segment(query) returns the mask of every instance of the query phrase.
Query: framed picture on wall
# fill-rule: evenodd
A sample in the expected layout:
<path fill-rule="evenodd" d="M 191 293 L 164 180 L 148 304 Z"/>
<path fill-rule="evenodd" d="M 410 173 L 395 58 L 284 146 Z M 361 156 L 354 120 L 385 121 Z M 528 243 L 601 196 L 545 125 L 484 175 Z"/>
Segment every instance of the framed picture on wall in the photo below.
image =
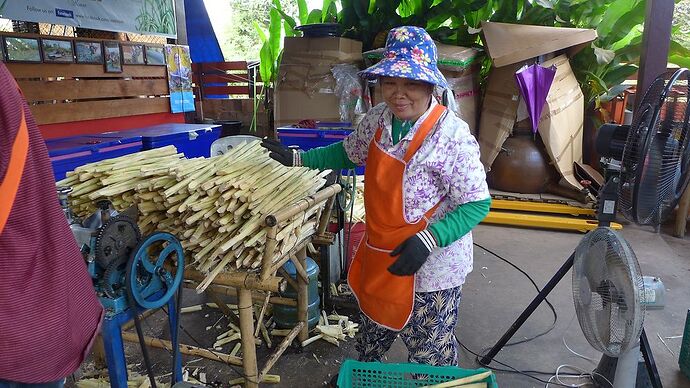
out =
<path fill-rule="evenodd" d="M 43 56 L 43 61 L 51 63 L 74 63 L 74 54 L 73 45 L 71 40 L 51 39 L 42 38 L 41 41 Z"/>
<path fill-rule="evenodd" d="M 76 57 L 77 63 L 88 64 L 103 64 L 104 62 L 102 43 L 93 41 L 75 41 L 75 45 Z"/>
<path fill-rule="evenodd" d="M 3 40 L 7 62 L 22 62 L 41 63 L 41 54 L 39 40 L 35 38 L 29 38 L 5 36 Z"/>
<path fill-rule="evenodd" d="M 124 64 L 132 64 L 136 65 L 141 64 L 141 65 L 145 64 L 144 44 L 122 43 L 122 55 Z"/>
<path fill-rule="evenodd" d="M 164 47 L 160 46 L 146 45 L 145 48 L 146 56 L 145 54 L 146 60 L 146 65 L 166 65 L 165 58 L 165 54 Z"/>
<path fill-rule="evenodd" d="M 117 73 L 122 72 L 122 58 L 120 46 L 119 42 L 111 41 L 106 41 L 102 44 L 104 45 L 105 63 L 105 73 Z"/>

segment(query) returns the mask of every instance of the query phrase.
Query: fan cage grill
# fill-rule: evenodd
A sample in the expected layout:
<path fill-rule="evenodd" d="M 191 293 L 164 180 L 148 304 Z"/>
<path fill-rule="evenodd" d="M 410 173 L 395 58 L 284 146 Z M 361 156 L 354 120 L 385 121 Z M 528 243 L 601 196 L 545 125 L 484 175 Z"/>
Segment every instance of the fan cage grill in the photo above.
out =
<path fill-rule="evenodd" d="M 612 357 L 616 357 L 636 344 L 641 333 L 644 318 L 645 308 L 641 302 L 644 291 L 644 283 L 636 257 L 628 242 L 612 229 L 605 227 L 600 227 L 586 235 L 576 249 L 573 270 L 572 285 L 575 308 L 582 331 L 589 343 L 596 349 Z"/>
<path fill-rule="evenodd" d="M 634 117 L 623 154 L 621 177 L 621 183 L 619 189 L 619 208 L 626 218 L 641 225 L 658 225 L 668 217 L 677 203 L 690 178 L 688 172 L 690 155 L 688 151 L 689 131 L 689 119 L 688 98 L 690 94 L 690 72 L 684 68 L 674 73 L 669 73 L 657 78 L 646 92 L 638 109 L 640 113 Z"/>

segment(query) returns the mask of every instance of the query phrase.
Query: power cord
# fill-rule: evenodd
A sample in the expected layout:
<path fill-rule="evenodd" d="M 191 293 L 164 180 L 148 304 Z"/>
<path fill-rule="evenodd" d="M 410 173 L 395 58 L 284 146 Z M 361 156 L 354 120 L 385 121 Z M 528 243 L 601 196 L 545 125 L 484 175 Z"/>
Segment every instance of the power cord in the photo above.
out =
<path fill-rule="evenodd" d="M 456 338 L 456 342 L 463 348 L 467 351 L 472 354 L 476 357 L 476 362 L 480 365 L 495 371 L 503 372 L 508 373 L 514 373 L 522 375 L 545 384 L 547 384 L 550 382 L 532 375 L 537 374 L 553 376 L 553 372 L 525 371 L 519 370 L 513 367 L 494 358 L 492 361 L 510 369 L 506 369 L 493 367 L 481 363 L 481 355 L 473 351 L 461 342 Z M 558 383 L 551 383 L 552 385 L 556 385 L 561 386 L 568 387 L 570 386 L 564 384 Z"/>
<path fill-rule="evenodd" d="M 563 364 L 558 367 L 555 374 L 549 378 L 545 388 L 547 388 L 551 385 L 556 385 L 556 383 L 552 383 L 553 378 L 558 381 L 558 385 L 564 385 L 573 388 L 577 388 L 592 384 L 595 375 L 601 378 L 609 384 L 609 386 L 613 388 L 613 383 L 604 376 L 594 371 L 590 372 L 578 367 L 573 365 Z M 568 378 L 589 378 L 592 382 L 588 382 L 575 384 L 571 384 L 565 383 L 560 379 L 561 377 Z M 560 369 L 568 368 L 573 370 L 577 372 L 581 372 L 580 375 L 560 375 Z"/>
<path fill-rule="evenodd" d="M 544 383 L 546 388 L 550 386 L 560 386 L 572 388 L 576 388 L 584 386 L 590 383 L 569 384 L 562 381 L 561 378 L 588 378 L 592 379 L 595 375 L 600 377 L 612 387 L 612 383 L 604 376 L 594 371 L 588 372 L 576 366 L 565 364 L 561 365 L 556 369 L 555 373 L 531 370 L 519 370 L 505 363 L 499 361 L 494 358 L 492 361 L 510 369 L 506 369 L 491 367 L 482 363 L 481 360 L 483 356 L 473 351 L 459 341 L 456 336 L 457 343 L 463 348 L 476 357 L 476 362 L 480 365 L 498 371 L 508 373 L 516 373 Z M 475 242 L 474 245 L 508 264 L 524 275 L 539 293 L 541 290 L 531 276 L 515 264 L 489 249 Z M 552 312 L 554 319 L 552 325 L 545 331 L 534 336 L 522 340 L 510 342 L 504 346 L 510 346 L 528 342 L 547 334 L 555 328 L 558 316 L 553 305 L 545 297 L 545 301 Z M 563 344 L 570 352 L 577 356 L 592 362 L 596 362 L 596 360 L 576 352 L 570 348 L 563 337 Z M 566 368 L 580 372 L 580 374 L 561 374 L 560 370 Z M 549 380 L 543 380 L 531 374 L 550 375 Z M 575 317 L 574 315 L 568 326 L 569 328 Z M 485 348 L 482 353 L 486 352 L 489 348 Z M 554 378 L 557 382 L 553 382 Z"/>
<path fill-rule="evenodd" d="M 552 331 L 556 326 L 557 321 L 558 317 L 557 313 L 554 307 L 548 299 L 548 298 L 543 299 L 551 311 L 553 316 L 553 321 L 550 327 L 544 331 L 531 337 L 516 341 L 507 343 L 505 346 L 511 346 L 528 342 L 545 335 Z M 476 246 L 490 254 L 501 260 L 509 265 L 514 268 L 526 277 L 531 283 L 534 287 L 537 292 L 541 292 L 542 291 L 530 275 L 518 266 L 507 259 L 487 248 L 477 243 L 472 243 Z"/>

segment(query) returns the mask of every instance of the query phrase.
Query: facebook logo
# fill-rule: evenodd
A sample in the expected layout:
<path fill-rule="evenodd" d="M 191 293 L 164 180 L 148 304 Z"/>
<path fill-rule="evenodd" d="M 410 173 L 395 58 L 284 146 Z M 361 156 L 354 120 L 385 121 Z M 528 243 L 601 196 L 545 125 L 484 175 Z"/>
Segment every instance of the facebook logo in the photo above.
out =
<path fill-rule="evenodd" d="M 73 19 L 74 18 L 74 14 L 73 11 L 56 8 L 55 10 L 56 16 L 56 17 L 60 17 Z"/>

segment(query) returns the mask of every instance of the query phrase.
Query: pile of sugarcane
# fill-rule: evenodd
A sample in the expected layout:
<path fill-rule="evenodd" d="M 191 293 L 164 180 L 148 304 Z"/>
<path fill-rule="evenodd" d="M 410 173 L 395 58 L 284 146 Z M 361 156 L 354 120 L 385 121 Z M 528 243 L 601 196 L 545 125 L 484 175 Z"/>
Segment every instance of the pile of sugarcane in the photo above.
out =
<path fill-rule="evenodd" d="M 81 166 L 68 174 L 57 186 L 72 186 L 71 205 L 76 215 L 83 217 L 95 210 L 94 202 L 100 199 L 109 199 L 117 211 L 121 211 L 133 205 L 137 205 L 140 215 L 138 223 L 144 234 L 157 230 L 170 232 L 181 240 L 184 248 L 193 258 L 193 267 L 209 275 L 199 288 L 204 290 L 220 272 L 233 269 L 256 269 L 260 268 L 266 237 L 264 223 L 265 217 L 317 192 L 324 184 L 328 171 L 322 172 L 306 168 L 286 167 L 268 157 L 268 152 L 257 141 L 241 144 L 222 155 L 209 158 L 186 159 L 172 146 L 146 151 Z M 276 258 L 287 252 L 316 231 L 319 208 L 298 215 L 282 225 L 277 236 L 278 244 Z"/>

